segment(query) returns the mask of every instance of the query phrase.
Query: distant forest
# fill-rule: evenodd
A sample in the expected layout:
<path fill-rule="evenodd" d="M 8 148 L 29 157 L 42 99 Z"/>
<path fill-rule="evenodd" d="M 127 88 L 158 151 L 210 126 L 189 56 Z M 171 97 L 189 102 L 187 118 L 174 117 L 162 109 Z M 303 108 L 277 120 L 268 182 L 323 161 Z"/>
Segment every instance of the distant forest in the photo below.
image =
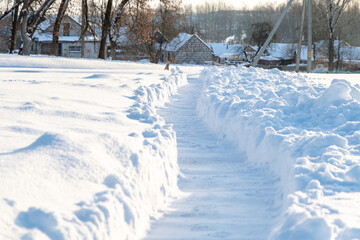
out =
<path fill-rule="evenodd" d="M 250 10 L 246 9 L 240 10 L 235 10 L 223 0 L 216 3 L 206 3 L 195 8 L 191 6 L 185 6 L 186 28 L 184 31 L 198 33 L 206 42 L 224 42 L 227 38 L 232 39 L 236 43 L 251 43 L 251 38 L 254 24 L 259 23 L 267 23 L 273 27 L 285 6 L 285 4 L 278 6 L 272 4 L 262 5 Z M 350 1 L 341 14 L 338 24 L 335 39 L 344 41 L 354 46 L 360 46 L 360 6 L 359 1 Z M 285 17 L 276 35 L 275 42 L 290 43 L 294 43 L 298 42 L 301 19 L 302 2 L 298 1 L 294 1 L 289 11 Z M 319 0 L 313 1 L 313 35 L 314 41 L 323 40 L 328 40 L 329 34 L 325 10 L 323 10 Z M 307 33 L 307 24 L 305 19 L 305 40 Z M 235 36 L 232 38 L 228 37 Z"/>

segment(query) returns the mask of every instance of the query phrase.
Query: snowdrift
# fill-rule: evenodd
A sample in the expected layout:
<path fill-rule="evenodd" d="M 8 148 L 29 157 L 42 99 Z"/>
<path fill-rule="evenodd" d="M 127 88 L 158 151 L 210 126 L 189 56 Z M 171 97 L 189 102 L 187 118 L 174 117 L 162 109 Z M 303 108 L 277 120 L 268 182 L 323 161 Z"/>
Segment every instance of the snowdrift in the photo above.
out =
<path fill-rule="evenodd" d="M 282 214 L 279 218 L 278 226 L 273 230 L 270 239 L 351 239 L 360 237 L 360 166 L 360 86 L 351 84 L 344 80 L 333 80 L 329 87 L 312 83 L 308 77 L 281 72 L 277 70 L 267 70 L 239 67 L 241 68 L 209 68 L 202 71 L 201 78 L 204 82 L 204 91 L 199 100 L 197 108 L 200 116 L 217 135 L 236 144 L 239 149 L 246 152 L 248 160 L 261 167 L 272 171 L 280 177 L 282 192 Z"/>
<path fill-rule="evenodd" d="M 179 173 L 175 132 L 156 112 L 155 107 L 162 106 L 179 87 L 187 83 L 186 76 L 178 69 L 150 84 L 138 87 L 134 94 L 130 79 L 120 80 L 116 76 L 123 77 L 127 74 L 112 75 L 112 72 L 91 75 L 74 71 L 75 76 L 60 78 L 53 69 L 46 69 L 47 79 L 40 77 L 43 73 L 38 69 L 21 69 L 17 67 L 2 76 L 0 84 L 0 128 L 2 133 L 0 139 L 0 213 L 0 239 L 7 239 L 133 239 L 138 239 L 144 236 L 150 225 L 150 219 L 159 217 L 173 199 L 178 197 L 177 178 Z M 12 77 L 11 71 L 28 73 L 35 71 L 34 80 L 17 80 Z M 9 59 L 10 64 L 23 65 L 20 61 L 24 60 L 27 67 L 34 67 L 37 57 L 26 59 L 18 57 L 18 62 Z M 75 67 L 90 68 L 102 61 L 78 61 Z M 132 67 L 130 76 L 142 76 L 139 65 L 133 64 L 125 64 Z M 39 65 L 46 68 L 56 66 L 56 59 L 51 60 L 48 66 L 45 58 L 40 58 Z M 69 65 L 68 59 L 59 58 L 59 68 L 63 64 Z M 8 67 L 3 57 L 0 61 Z M 117 63 L 117 69 L 124 66 Z M 78 79 L 79 75 L 88 77 Z M 132 103 L 130 110 L 127 103 Z"/>

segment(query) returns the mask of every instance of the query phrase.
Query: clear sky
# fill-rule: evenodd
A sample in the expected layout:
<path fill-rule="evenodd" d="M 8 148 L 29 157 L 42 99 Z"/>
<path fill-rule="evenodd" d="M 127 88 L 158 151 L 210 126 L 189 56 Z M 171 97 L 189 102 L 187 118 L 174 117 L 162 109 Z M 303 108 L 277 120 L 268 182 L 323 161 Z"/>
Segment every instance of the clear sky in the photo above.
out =
<path fill-rule="evenodd" d="M 260 4 L 270 4 L 268 3 L 274 4 L 278 4 L 286 2 L 288 2 L 288 0 L 220 0 L 222 1 L 230 5 L 232 5 L 236 8 L 238 9 L 242 9 L 244 6 L 250 8 Z M 191 3 L 193 6 L 207 2 L 218 2 L 219 0 L 183 0 L 183 3 L 186 5 Z"/>

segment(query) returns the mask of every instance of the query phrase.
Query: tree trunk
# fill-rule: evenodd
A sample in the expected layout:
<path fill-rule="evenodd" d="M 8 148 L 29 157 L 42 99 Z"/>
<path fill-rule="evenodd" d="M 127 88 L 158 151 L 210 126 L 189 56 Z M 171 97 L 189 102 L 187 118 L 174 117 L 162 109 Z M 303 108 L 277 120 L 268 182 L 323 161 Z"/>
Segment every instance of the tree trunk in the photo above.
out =
<path fill-rule="evenodd" d="M 52 50 L 52 55 L 57 56 L 59 55 L 59 34 L 61 23 L 67 8 L 68 4 L 68 0 L 62 0 L 59 7 L 56 19 L 54 24 L 53 31 Z"/>
<path fill-rule="evenodd" d="M 117 46 L 116 41 L 118 36 L 119 30 L 121 23 L 121 19 L 123 12 L 123 10 L 126 5 L 126 4 L 130 2 L 130 0 L 121 0 L 121 1 L 116 10 L 113 16 L 113 19 L 111 23 L 110 24 L 110 35 L 111 53 L 111 57 L 114 59 L 116 59 L 116 48 Z"/>
<path fill-rule="evenodd" d="M 87 0 L 82 0 L 82 17 L 81 34 L 81 58 L 85 58 L 85 38 L 88 26 L 88 17 L 87 19 L 88 13 L 88 9 Z"/>
<path fill-rule="evenodd" d="M 22 22 L 21 33 L 23 44 L 22 54 L 27 56 L 30 55 L 32 40 L 29 35 L 27 31 L 28 14 L 29 0 L 24 0 L 24 3 L 22 11 Z"/>
<path fill-rule="evenodd" d="M 328 51 L 329 63 L 328 70 L 329 72 L 333 72 L 334 70 L 334 38 L 332 34 L 330 34 L 328 45 Z"/>
<path fill-rule="evenodd" d="M 313 60 L 316 61 L 316 44 L 313 44 Z"/>
<path fill-rule="evenodd" d="M 337 54 L 337 59 L 335 67 L 335 70 L 338 71 L 340 67 L 341 61 L 341 44 L 340 39 L 341 39 L 339 35 L 338 39 L 337 52 L 336 56 Z"/>
<path fill-rule="evenodd" d="M 14 9 L 12 19 L 11 39 L 10 41 L 9 48 L 9 53 L 13 53 L 14 49 L 15 49 L 17 37 L 18 29 L 18 17 L 19 7 L 18 2 L 17 0 L 15 1 L 16 7 Z"/>
<path fill-rule="evenodd" d="M 115 40 L 114 42 L 112 38 L 110 35 L 110 39 L 109 37 L 110 41 L 111 50 L 110 55 L 112 60 L 116 60 L 116 51 L 117 45 Z"/>
<path fill-rule="evenodd" d="M 104 21 L 102 27 L 102 34 L 100 44 L 99 53 L 98 58 L 105 59 L 106 59 L 107 53 L 107 38 L 109 31 L 111 23 L 111 18 L 112 4 L 112 0 L 108 0 L 106 9 Z"/>

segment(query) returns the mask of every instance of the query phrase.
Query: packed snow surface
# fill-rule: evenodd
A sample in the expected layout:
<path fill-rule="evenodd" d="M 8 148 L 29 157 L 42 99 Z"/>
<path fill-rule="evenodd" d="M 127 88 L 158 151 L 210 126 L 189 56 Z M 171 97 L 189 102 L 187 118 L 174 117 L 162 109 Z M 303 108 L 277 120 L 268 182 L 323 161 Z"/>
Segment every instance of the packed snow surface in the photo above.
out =
<path fill-rule="evenodd" d="M 0 55 L 0 180 L 0 239 L 139 239 L 144 235 L 150 224 L 150 219 L 158 218 L 172 200 L 179 195 L 177 184 L 179 169 L 177 163 L 177 154 L 175 132 L 156 112 L 155 107 L 163 105 L 178 88 L 186 83 L 185 74 L 179 70 L 164 71 L 162 65 L 109 62 L 105 61 L 40 57 L 25 57 L 9 55 Z"/>
<path fill-rule="evenodd" d="M 283 195 L 282 214 L 278 226 L 274 228 L 269 239 L 358 239 L 360 235 L 360 101 L 360 86 L 351 84 L 345 80 L 333 80 L 330 86 L 314 83 L 306 76 L 286 73 L 275 70 L 267 70 L 239 67 L 241 68 L 209 68 L 202 72 L 201 79 L 204 83 L 204 92 L 198 102 L 198 113 L 212 130 L 219 136 L 236 144 L 238 148 L 246 152 L 247 159 L 259 167 L 270 170 L 280 177 L 281 189 Z"/>
<path fill-rule="evenodd" d="M 155 221 L 146 240 L 166 240 L 170 239 L 183 240 L 187 239 L 198 240 L 230 239 L 234 240 L 245 239 L 266 239 L 274 225 L 279 214 L 279 181 L 277 177 L 265 170 L 254 167 L 247 161 L 246 156 L 230 143 L 219 138 L 206 127 L 198 117 L 196 111 L 196 104 L 202 88 L 202 82 L 196 77 L 192 75 L 188 80 L 189 84 L 180 90 L 178 95 L 171 101 L 170 106 L 158 112 L 168 123 L 172 123 L 177 135 L 179 164 L 183 176 L 179 180 L 179 189 L 188 195 L 172 205 L 172 212 L 168 213 L 160 221 Z"/>

